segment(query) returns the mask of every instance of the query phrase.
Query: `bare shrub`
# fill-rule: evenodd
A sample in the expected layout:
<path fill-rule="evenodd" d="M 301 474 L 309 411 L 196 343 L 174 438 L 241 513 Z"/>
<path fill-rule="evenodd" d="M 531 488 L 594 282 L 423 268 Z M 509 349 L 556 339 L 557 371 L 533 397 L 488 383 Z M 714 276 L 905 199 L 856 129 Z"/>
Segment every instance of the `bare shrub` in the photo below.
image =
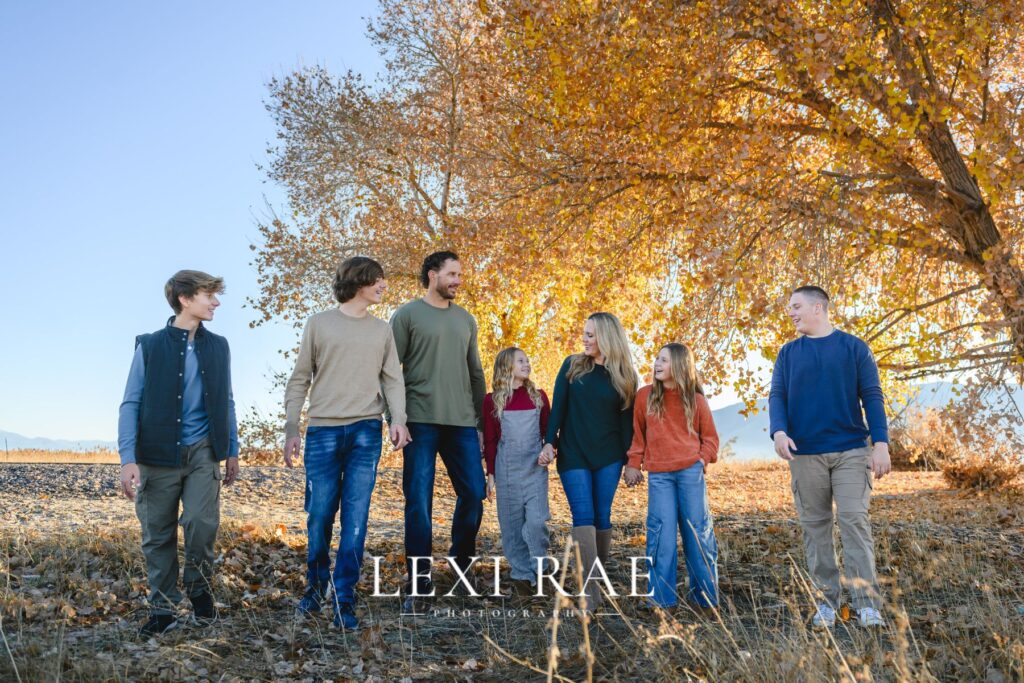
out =
<path fill-rule="evenodd" d="M 958 398 L 941 410 L 929 409 L 909 416 L 900 436 L 911 457 L 938 467 L 949 484 L 957 488 L 984 490 L 1013 485 L 1024 472 L 1024 440 L 1021 435 L 1022 418 L 1011 392 L 1005 388 L 968 384 L 958 391 Z"/>
<path fill-rule="evenodd" d="M 940 463 L 950 455 L 950 447 L 953 440 L 948 426 L 944 421 L 940 411 L 930 408 L 923 410 L 908 410 L 894 419 L 890 431 L 890 453 L 894 467 L 901 469 L 938 469 Z"/>
<path fill-rule="evenodd" d="M 957 443 L 953 449 L 953 453 L 943 459 L 941 466 L 944 479 L 952 486 L 963 489 L 997 489 L 1015 483 L 1024 472 L 1024 462 L 1017 447 L 1005 441 L 996 441 L 983 450 L 979 450 Z"/>

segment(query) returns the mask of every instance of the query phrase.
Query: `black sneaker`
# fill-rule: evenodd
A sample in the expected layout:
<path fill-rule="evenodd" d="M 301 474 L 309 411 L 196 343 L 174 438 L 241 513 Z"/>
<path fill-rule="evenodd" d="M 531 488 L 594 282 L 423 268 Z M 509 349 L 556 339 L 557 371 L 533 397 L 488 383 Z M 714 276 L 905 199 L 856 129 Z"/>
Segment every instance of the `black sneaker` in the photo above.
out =
<path fill-rule="evenodd" d="M 412 595 L 406 595 L 402 602 L 401 615 L 406 616 L 417 616 L 421 615 L 421 611 L 425 603 L 425 598 L 422 596 L 417 597 Z"/>
<path fill-rule="evenodd" d="M 351 631 L 358 630 L 359 626 L 359 622 L 357 617 L 354 612 L 354 606 L 350 603 L 340 603 L 336 605 L 333 620 L 333 625 L 337 628 Z"/>
<path fill-rule="evenodd" d="M 329 586 L 327 582 L 310 584 L 307 588 L 296 609 L 300 616 L 308 616 L 312 614 L 320 612 L 323 604 L 327 597 Z"/>
<path fill-rule="evenodd" d="M 194 620 L 197 625 L 206 626 L 213 623 L 219 616 L 212 594 L 208 592 L 204 592 L 190 599 L 192 604 L 193 610 Z"/>
<path fill-rule="evenodd" d="M 428 579 L 419 591 L 420 595 L 416 596 L 411 595 L 412 587 L 407 582 L 404 587 L 405 596 L 402 604 L 401 615 L 410 616 L 420 615 L 423 611 L 427 602 L 430 598 L 430 594 L 434 589 L 434 585 L 432 581 Z"/>
<path fill-rule="evenodd" d="M 159 635 L 175 629 L 179 626 L 178 622 L 175 616 L 171 614 L 156 614 L 151 616 L 147 622 L 141 627 L 138 633 L 140 638 L 147 639 L 153 636 Z"/>

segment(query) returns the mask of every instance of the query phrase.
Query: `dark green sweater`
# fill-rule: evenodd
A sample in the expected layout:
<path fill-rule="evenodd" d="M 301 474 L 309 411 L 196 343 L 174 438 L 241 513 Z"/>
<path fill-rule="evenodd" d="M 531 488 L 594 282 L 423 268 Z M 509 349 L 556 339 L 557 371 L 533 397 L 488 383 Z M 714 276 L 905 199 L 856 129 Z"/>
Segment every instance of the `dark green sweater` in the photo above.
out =
<path fill-rule="evenodd" d="M 592 371 L 569 382 L 566 376 L 573 356 L 569 356 L 564 362 L 556 378 L 546 440 L 558 449 L 557 468 L 559 472 L 575 469 L 596 470 L 617 461 L 624 461 L 633 437 L 632 404 L 623 409 L 620 395 L 616 392 L 606 367 L 596 364 Z"/>

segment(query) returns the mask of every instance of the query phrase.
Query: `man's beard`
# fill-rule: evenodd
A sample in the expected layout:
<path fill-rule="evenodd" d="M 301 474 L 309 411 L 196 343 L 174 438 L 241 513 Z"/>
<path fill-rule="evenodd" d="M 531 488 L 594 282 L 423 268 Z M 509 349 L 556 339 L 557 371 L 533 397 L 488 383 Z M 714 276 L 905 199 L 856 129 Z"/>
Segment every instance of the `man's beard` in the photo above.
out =
<path fill-rule="evenodd" d="M 456 298 L 456 294 L 447 287 L 443 287 L 440 285 L 435 286 L 435 290 L 440 297 L 447 300 L 453 300 Z"/>

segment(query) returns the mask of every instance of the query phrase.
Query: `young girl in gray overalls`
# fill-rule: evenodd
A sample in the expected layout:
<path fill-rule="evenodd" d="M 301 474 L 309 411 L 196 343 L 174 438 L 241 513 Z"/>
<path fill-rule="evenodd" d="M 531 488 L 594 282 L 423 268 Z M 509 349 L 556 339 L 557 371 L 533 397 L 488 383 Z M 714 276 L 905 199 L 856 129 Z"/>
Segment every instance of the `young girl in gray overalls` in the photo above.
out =
<path fill-rule="evenodd" d="M 485 398 L 483 407 L 485 456 L 487 471 L 487 498 L 493 501 L 497 493 L 497 507 L 503 551 L 509 565 L 514 587 L 518 594 L 532 594 L 537 579 L 538 557 L 546 557 L 549 545 L 549 534 L 546 523 L 550 518 L 548 502 L 548 469 L 536 463 L 542 445 L 550 408 L 547 396 L 528 379 L 531 371 L 528 356 L 519 348 L 507 348 L 495 358 L 492 391 Z"/>

